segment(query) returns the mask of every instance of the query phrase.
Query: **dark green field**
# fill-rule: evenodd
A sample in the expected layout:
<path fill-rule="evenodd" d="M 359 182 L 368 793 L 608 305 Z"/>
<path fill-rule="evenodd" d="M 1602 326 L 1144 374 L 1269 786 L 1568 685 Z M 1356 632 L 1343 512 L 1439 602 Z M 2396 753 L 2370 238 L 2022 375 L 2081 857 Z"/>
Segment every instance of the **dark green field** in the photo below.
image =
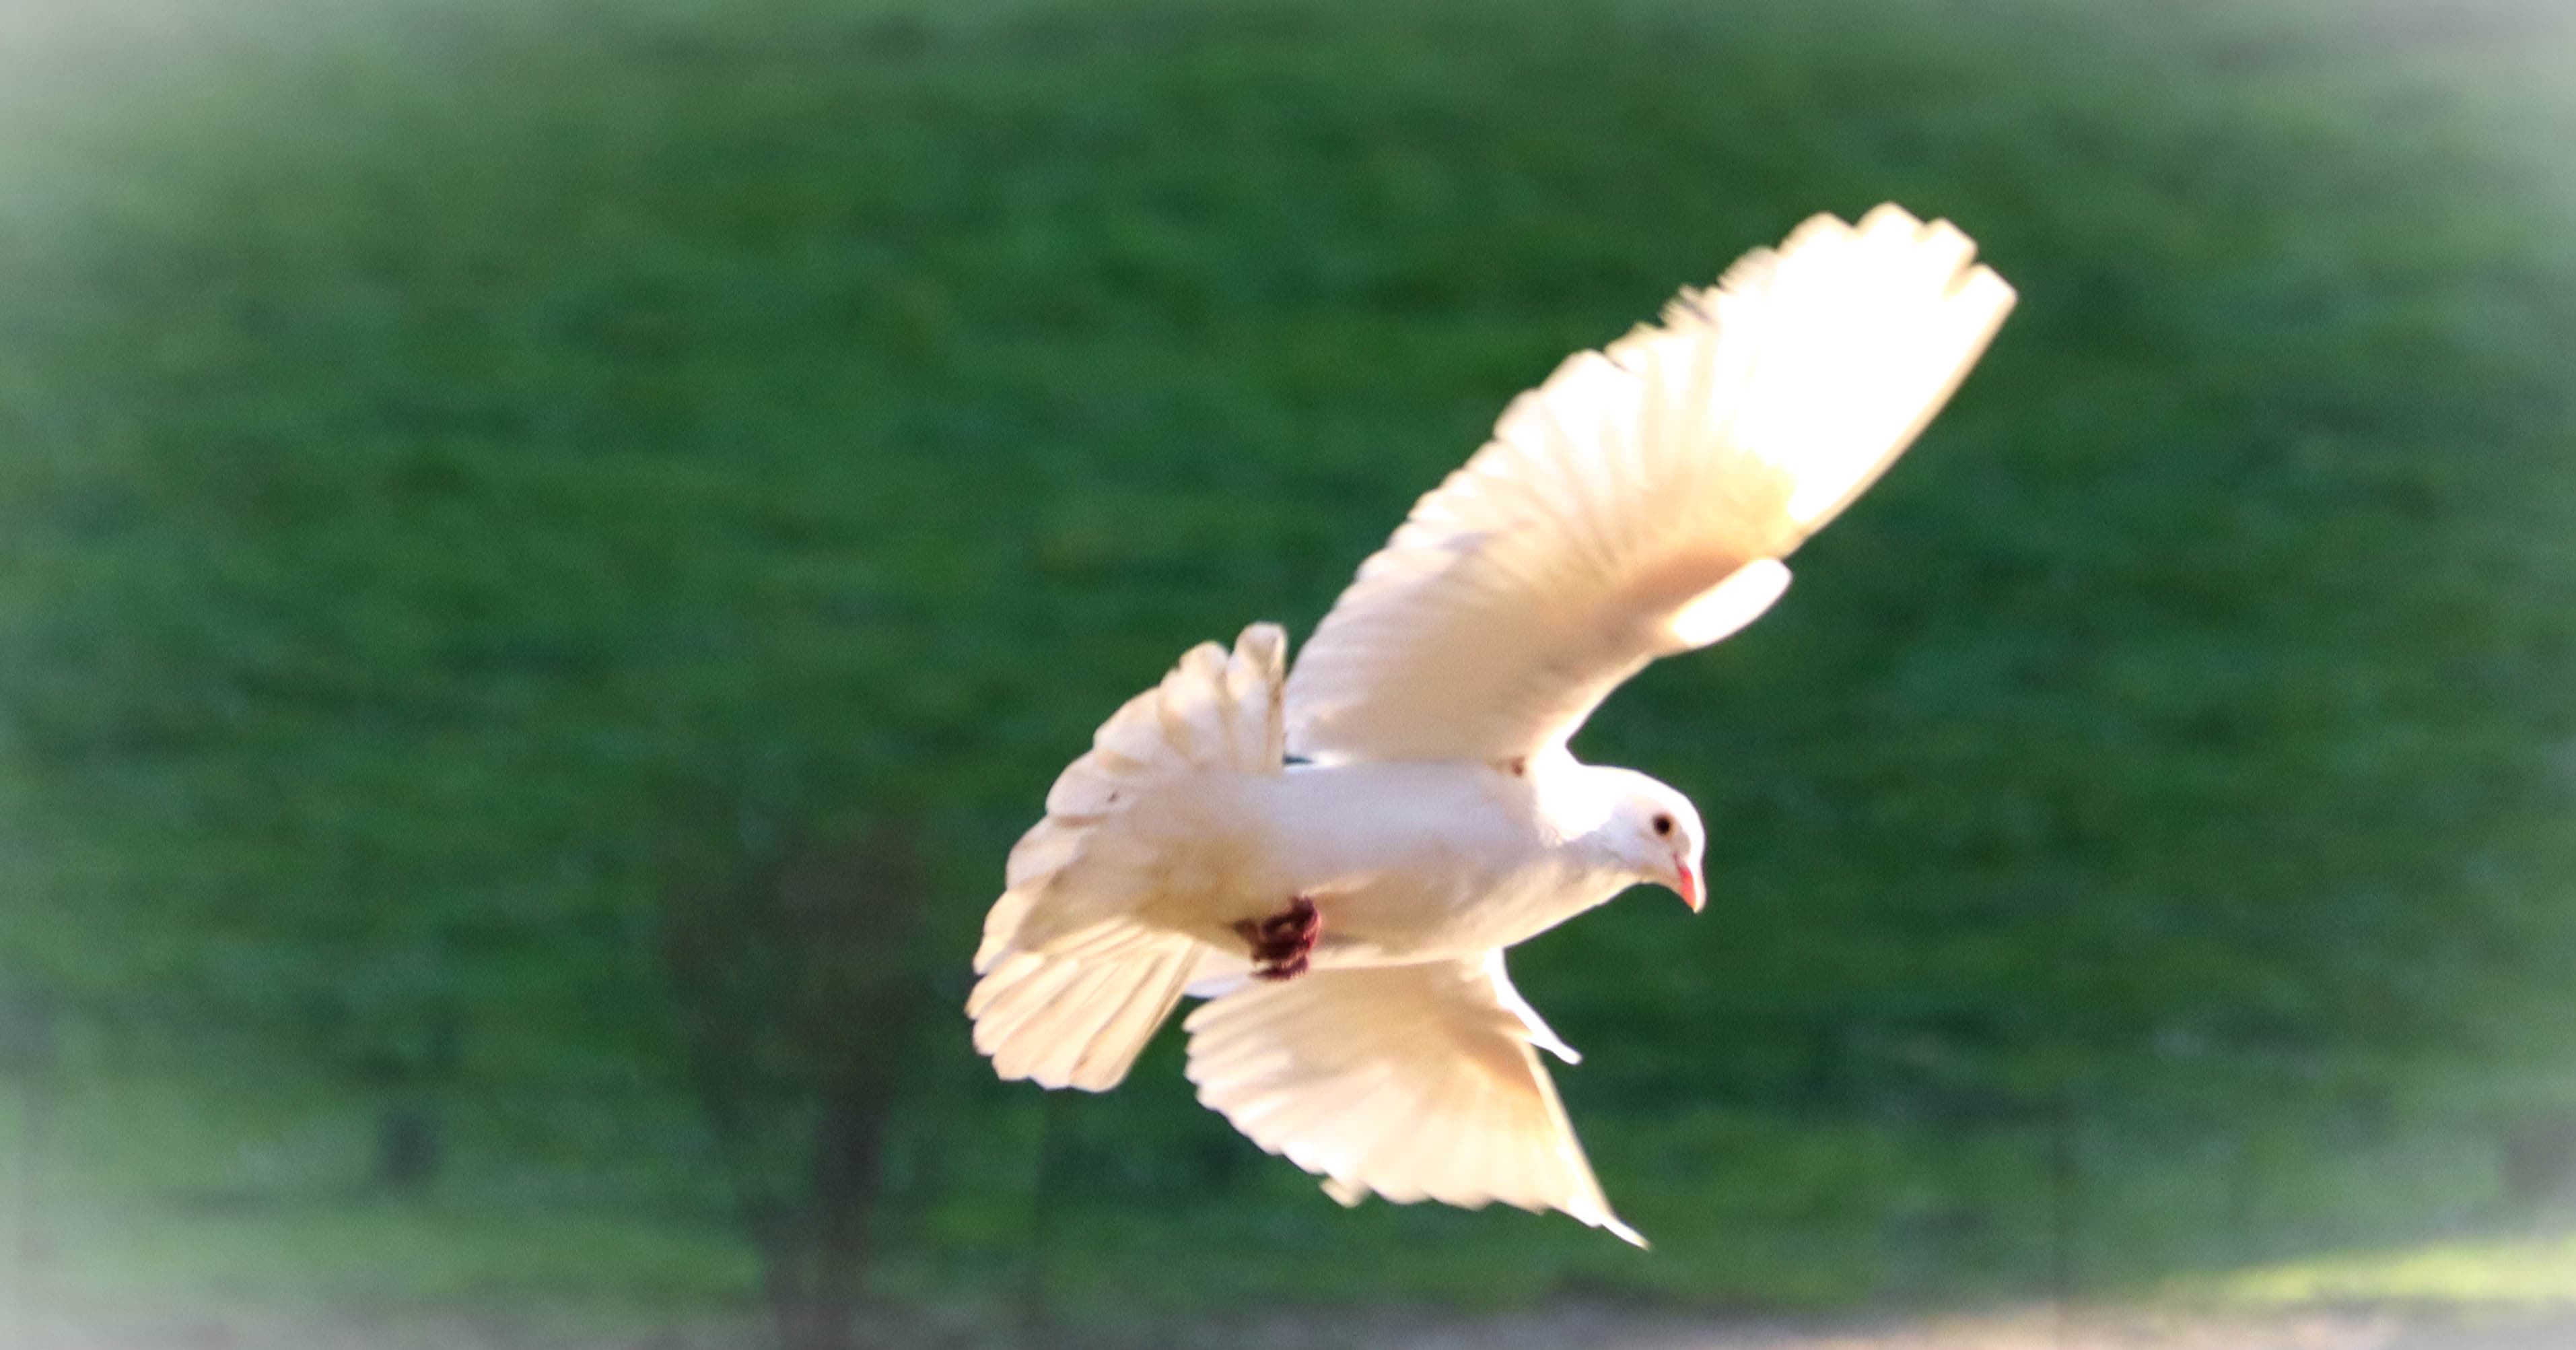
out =
<path fill-rule="evenodd" d="M 963 1336 L 1033 1316 L 1111 1331 L 1253 1306 L 1528 1305 L 1564 1296 L 1749 1311 L 1963 1305 L 2045 1296 L 2576 1303 L 2576 170 L 2576 23 L 2553 5 L 1556 0 L 276 1 L 136 4 L 0 15 L 0 1078 L 1 1292 L 57 1325 L 172 1316 L 449 1316 L 626 1327 L 750 1307 L 759 1275 L 695 1097 L 669 979 L 670 914 L 823 856 L 851 907 L 921 905 L 919 942 L 884 941 L 865 977 L 925 1016 L 846 1029 L 897 1070 L 872 1296 Z M 1589 1058 L 1559 1081 L 1614 1203 L 1658 1245 L 1645 1256 L 1560 1218 L 1336 1205 L 1193 1104 L 1169 1036 L 1115 1096 L 1058 1100 L 989 1079 L 955 1010 L 1004 851 L 1096 723 L 1192 643 L 1271 617 L 1308 632 L 1352 570 L 1524 386 L 1813 212 L 1895 201 L 1960 222 L 2024 298 L 1987 361 L 1906 462 L 1797 560 L 1800 580 L 1774 615 L 1714 652 L 1658 666 L 1603 710 L 1577 749 L 1692 792 L 1711 824 L 1709 913 L 1641 893 L 1521 953 L 1520 987 Z M 407 1185 L 382 1178 L 388 1117 L 425 1122 L 437 1157 Z"/>

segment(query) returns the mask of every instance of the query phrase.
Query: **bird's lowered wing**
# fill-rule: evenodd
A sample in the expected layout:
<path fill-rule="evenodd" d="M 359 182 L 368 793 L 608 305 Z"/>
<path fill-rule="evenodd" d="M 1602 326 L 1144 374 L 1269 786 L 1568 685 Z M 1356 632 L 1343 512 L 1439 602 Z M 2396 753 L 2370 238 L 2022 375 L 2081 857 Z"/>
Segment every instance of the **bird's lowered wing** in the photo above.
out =
<path fill-rule="evenodd" d="M 1981 353 L 2015 299 L 2010 286 L 1973 260 L 1974 244 L 1945 221 L 1926 225 L 1890 204 L 1850 226 L 1827 215 L 1808 220 L 1778 249 L 1749 253 L 1710 290 L 1684 290 L 1661 317 L 1598 352 L 1579 353 L 1505 410 L 1488 444 L 1419 503 L 1387 546 L 1368 560 L 1307 645 L 1287 684 L 1288 752 L 1317 760 L 1513 759 L 1563 745 L 1608 692 L 1656 657 L 1712 644 L 1761 614 L 1787 584 L 1783 558 L 1866 488 L 1911 441 Z"/>
<path fill-rule="evenodd" d="M 1429 1199 L 1473 1209 L 1498 1200 L 1533 1212 L 1556 1209 L 1643 1247 L 1643 1240 L 1611 1212 L 1536 1051 L 1542 1046 L 1571 1063 L 1577 1058 L 1531 1011 L 1506 978 L 1502 955 L 1496 951 L 1481 960 L 1315 971 L 1290 982 L 1250 984 L 1203 1005 L 1189 1016 L 1188 1075 L 1203 1102 L 1264 1148 L 1326 1178 L 1325 1189 L 1347 1204 L 1374 1192 L 1400 1204 Z"/>

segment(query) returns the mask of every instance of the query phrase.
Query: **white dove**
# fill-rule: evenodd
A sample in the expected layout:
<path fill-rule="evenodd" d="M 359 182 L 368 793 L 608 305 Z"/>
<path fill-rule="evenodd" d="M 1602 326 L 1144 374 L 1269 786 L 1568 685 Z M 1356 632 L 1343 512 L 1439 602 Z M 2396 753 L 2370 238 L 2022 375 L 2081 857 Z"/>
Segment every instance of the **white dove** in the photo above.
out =
<path fill-rule="evenodd" d="M 1578 763 L 1567 744 L 1594 706 L 1654 658 L 1711 645 L 1761 615 L 1788 584 L 1784 558 L 1871 483 L 1909 443 L 1979 356 L 2016 298 L 1957 229 L 1882 205 L 1854 227 L 1824 215 L 1738 262 L 1712 290 L 1684 289 L 1654 325 L 1572 358 L 1502 413 L 1490 442 L 1418 505 L 1325 618 L 1291 674 L 1280 627 L 1255 623 L 1227 651 L 1204 643 L 1108 721 L 1047 794 L 1046 815 L 1013 849 L 974 962 L 973 1039 L 1002 1077 L 1097 1091 L 1114 1086 L 1185 994 L 1211 999 L 1187 1018 L 1189 1076 L 1201 1099 L 1262 1147 L 1320 1176 L 1334 1198 L 1554 1209 L 1644 1246 L 1607 1204 L 1536 1050 L 1577 1061 L 1508 982 L 1502 951 L 1644 882 L 1702 906 L 1702 821 L 1682 793 L 1639 772 Z"/>

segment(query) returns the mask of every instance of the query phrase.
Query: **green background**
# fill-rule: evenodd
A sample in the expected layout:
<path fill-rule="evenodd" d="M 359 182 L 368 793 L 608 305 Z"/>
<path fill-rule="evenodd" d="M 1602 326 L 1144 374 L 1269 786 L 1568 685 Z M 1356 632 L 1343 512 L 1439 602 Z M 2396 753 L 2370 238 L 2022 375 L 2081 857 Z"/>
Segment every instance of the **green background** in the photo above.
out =
<path fill-rule="evenodd" d="M 847 1027 L 894 1085 L 871 1298 L 968 1340 L 1033 1314 L 1107 1334 L 1246 1306 L 1530 1305 L 1561 1296 L 1759 1310 L 1962 1304 L 2039 1295 L 2576 1300 L 2576 164 L 2569 19 L 2537 4 L 1190 0 L 823 4 L 822 0 L 261 0 L 26 12 L 0 22 L 0 998 L 18 1304 L 53 1317 L 443 1313 L 652 1324 L 748 1307 L 758 1276 L 689 1077 L 666 940 L 673 896 L 735 895 L 817 855 L 858 913 L 918 906 L 917 940 L 883 942 L 860 981 L 915 1017 Z M 1192 643 L 1271 617 L 1302 636 L 1411 501 L 1472 450 L 1509 396 L 1818 209 L 1851 216 L 1886 198 L 1960 223 L 2023 297 L 1988 359 L 1904 463 L 1806 551 L 1782 606 L 1720 649 L 1655 667 L 1602 710 L 1576 749 L 1681 786 L 1710 822 L 1708 914 L 1643 893 L 1532 944 L 1514 964 L 1521 989 L 1588 1058 L 1559 1081 L 1615 1205 L 1658 1244 L 1645 1256 L 1559 1218 L 1335 1205 L 1193 1104 L 1168 1035 L 1116 1095 L 1058 1100 L 990 1080 L 954 1011 L 1005 850 L 1094 725 Z M 440 1165 L 408 1187 L 377 1177 L 388 1112 L 432 1121 Z"/>

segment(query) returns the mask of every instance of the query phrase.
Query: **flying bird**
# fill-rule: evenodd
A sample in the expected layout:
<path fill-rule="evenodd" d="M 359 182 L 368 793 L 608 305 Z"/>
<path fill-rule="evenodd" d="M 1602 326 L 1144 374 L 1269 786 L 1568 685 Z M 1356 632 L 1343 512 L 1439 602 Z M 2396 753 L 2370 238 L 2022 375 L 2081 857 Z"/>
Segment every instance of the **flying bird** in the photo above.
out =
<path fill-rule="evenodd" d="M 1320 1176 L 1333 1198 L 1550 1208 L 1644 1246 L 1607 1204 L 1538 1052 L 1578 1061 L 1509 982 L 1503 952 L 1641 883 L 1670 888 L 1696 912 L 1705 902 L 1702 819 L 1682 793 L 1638 771 L 1578 763 L 1567 743 L 1601 700 L 1654 659 L 1712 645 L 1764 613 L 1790 580 L 1784 559 L 1871 484 L 1907 446 L 1979 356 L 2016 299 L 1956 228 L 1883 205 L 1854 225 L 1820 214 L 1602 350 L 1577 353 L 1503 411 L 1489 442 L 1417 506 L 1326 615 L 1292 670 L 1282 628 L 1257 622 L 1228 649 L 1204 643 L 1112 716 L 1046 795 L 1046 815 L 1015 845 L 974 961 L 973 1040 L 1002 1078 L 1096 1091 L 1112 1088 L 1184 996 L 1206 999 L 1187 1018 L 1187 1073 L 1201 1100 L 1261 1146 Z"/>

